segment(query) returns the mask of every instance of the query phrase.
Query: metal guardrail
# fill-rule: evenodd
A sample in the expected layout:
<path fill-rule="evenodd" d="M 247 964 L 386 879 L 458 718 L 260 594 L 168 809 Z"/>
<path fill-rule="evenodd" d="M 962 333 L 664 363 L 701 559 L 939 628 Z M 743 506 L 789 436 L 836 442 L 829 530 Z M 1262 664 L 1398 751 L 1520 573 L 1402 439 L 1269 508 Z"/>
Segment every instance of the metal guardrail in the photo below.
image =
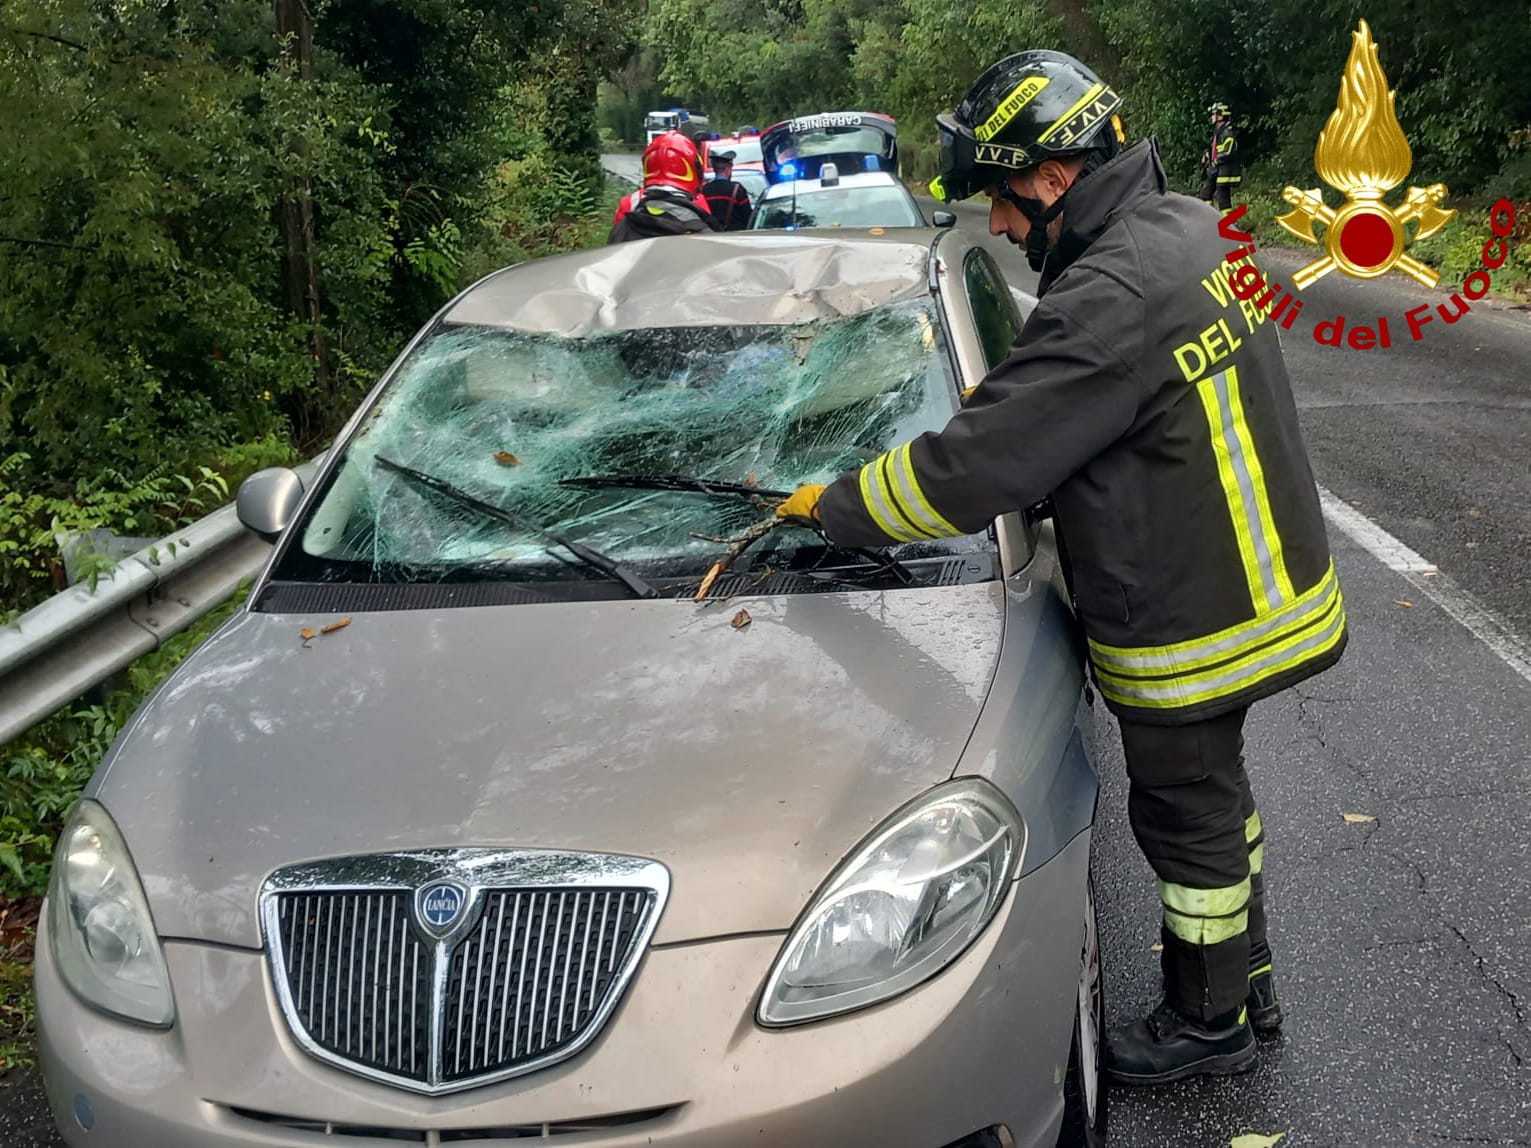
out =
<path fill-rule="evenodd" d="M 81 583 L 52 597 L 0 628 L 0 745 L 5 743 L 193 624 L 232 596 L 242 580 L 258 573 L 272 549 L 270 544 L 244 529 L 232 503 L 120 561 L 111 573 L 100 577 L 93 588 Z M 306 484 L 312 479 L 320 459 L 296 468 Z"/>

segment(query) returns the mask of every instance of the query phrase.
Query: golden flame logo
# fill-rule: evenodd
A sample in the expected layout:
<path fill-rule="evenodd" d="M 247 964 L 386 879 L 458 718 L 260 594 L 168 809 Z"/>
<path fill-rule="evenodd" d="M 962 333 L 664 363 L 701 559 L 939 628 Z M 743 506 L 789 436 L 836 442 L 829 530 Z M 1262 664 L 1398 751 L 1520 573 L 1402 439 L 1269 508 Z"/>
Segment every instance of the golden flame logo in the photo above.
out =
<path fill-rule="evenodd" d="M 1322 181 L 1346 195 L 1346 203 L 1337 210 L 1326 205 L 1319 189 L 1284 188 L 1283 199 L 1295 209 L 1276 220 L 1284 229 L 1301 240 L 1318 245 L 1313 222 L 1324 223 L 1326 256 L 1297 271 L 1292 280 L 1301 289 L 1336 269 L 1356 278 L 1377 278 L 1397 268 L 1429 287 L 1436 286 L 1438 273 L 1406 253 L 1405 223 L 1416 222 L 1415 241 L 1437 233 L 1456 212 L 1439 207 L 1448 190 L 1439 182 L 1426 188 L 1410 187 L 1400 208 L 1394 210 L 1382 197 L 1406 178 L 1412 165 L 1411 149 L 1394 112 L 1395 94 L 1389 90 L 1368 25 L 1363 19 L 1354 34 L 1335 109 L 1315 146 L 1315 168 Z"/>

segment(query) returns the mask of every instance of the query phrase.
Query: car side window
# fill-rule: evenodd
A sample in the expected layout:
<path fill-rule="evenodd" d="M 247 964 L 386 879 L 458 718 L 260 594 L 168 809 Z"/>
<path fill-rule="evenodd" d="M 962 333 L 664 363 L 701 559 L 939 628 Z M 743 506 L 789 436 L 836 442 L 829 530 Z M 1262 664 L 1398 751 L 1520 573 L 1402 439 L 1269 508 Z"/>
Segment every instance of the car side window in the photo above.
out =
<path fill-rule="evenodd" d="M 991 255 L 982 249 L 975 248 L 969 252 L 964 261 L 964 280 L 970 308 L 982 348 L 986 368 L 991 370 L 1005 359 L 1025 322 L 1008 285 Z M 1018 530 L 1013 530 L 1007 535 L 1013 548 L 1009 561 L 1018 569 L 1027 566 L 1036 552 L 1037 538 L 1036 527 L 1029 517 L 1021 516 Z"/>
<path fill-rule="evenodd" d="M 1008 287 L 991 255 L 980 248 L 968 252 L 964 266 L 965 287 L 974 321 L 982 346 L 986 365 L 990 370 L 1006 357 L 1023 324 L 1020 314 Z"/>

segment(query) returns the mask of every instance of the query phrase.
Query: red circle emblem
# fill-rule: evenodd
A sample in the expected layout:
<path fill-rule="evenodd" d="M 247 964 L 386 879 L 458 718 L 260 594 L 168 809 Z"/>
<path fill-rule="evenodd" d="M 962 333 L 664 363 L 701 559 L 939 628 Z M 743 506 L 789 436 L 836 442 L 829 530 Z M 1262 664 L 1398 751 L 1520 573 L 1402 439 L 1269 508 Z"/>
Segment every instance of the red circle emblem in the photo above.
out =
<path fill-rule="evenodd" d="M 1363 211 L 1354 215 L 1344 223 L 1340 239 L 1340 248 L 1346 258 L 1359 268 L 1372 268 L 1383 265 L 1394 252 L 1394 232 L 1387 219 L 1377 212 Z"/>

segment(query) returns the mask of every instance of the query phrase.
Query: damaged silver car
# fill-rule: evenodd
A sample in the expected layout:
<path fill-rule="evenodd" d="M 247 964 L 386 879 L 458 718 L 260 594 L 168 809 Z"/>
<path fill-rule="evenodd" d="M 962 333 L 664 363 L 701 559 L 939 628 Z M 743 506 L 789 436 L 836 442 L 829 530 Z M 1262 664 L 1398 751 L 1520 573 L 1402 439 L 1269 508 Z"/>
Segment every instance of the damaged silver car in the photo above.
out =
<path fill-rule="evenodd" d="M 501 1143 L 534 1139 L 595 1148 L 857 1145 L 964 1148 L 1101 1144 L 1100 975 L 1088 865 L 1096 792 L 1081 654 L 1047 525 L 1017 512 L 968 537 L 845 552 L 808 528 L 774 526 L 773 501 L 802 482 L 827 480 L 944 421 L 1014 339 L 1024 316 L 990 256 L 958 231 L 908 230 L 896 236 L 807 233 L 662 239 L 579 253 L 505 269 L 460 294 L 416 337 L 343 430 L 306 489 L 292 471 L 262 471 L 239 492 L 241 520 L 277 543 L 246 604 L 151 696 L 112 748 L 62 836 L 38 946 L 36 985 L 42 1057 L 55 1116 L 70 1145 L 109 1148 Z"/>

